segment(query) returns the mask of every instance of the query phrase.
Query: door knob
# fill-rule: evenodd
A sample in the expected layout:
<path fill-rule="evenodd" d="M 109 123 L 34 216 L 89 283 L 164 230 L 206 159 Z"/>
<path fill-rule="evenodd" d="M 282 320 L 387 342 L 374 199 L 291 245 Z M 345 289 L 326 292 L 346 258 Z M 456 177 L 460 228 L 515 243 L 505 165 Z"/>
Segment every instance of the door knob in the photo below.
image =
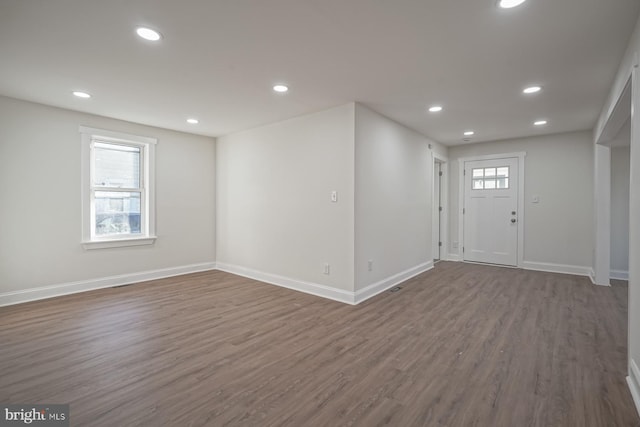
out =
<path fill-rule="evenodd" d="M 511 218 L 511 223 L 516 223 L 516 219 L 514 217 L 512 220 Z"/>

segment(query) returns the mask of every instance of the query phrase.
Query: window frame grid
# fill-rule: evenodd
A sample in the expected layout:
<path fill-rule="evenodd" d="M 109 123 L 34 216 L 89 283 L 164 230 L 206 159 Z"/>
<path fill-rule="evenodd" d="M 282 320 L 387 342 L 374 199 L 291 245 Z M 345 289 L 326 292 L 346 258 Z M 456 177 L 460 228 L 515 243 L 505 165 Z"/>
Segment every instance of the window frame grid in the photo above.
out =
<path fill-rule="evenodd" d="M 147 157 L 147 145 L 145 144 L 132 141 L 109 141 L 108 138 L 92 137 L 90 144 L 90 181 L 91 185 L 90 194 L 90 214 L 91 240 L 114 240 L 148 235 L 147 220 L 147 198 L 146 194 L 147 190 L 145 186 L 147 180 L 145 178 L 147 168 L 145 164 Z M 115 193 L 119 192 L 126 193 L 140 193 L 140 233 L 117 233 L 101 236 L 96 234 L 96 198 L 95 196 L 97 191 Z M 118 145 L 128 147 L 135 147 L 139 149 L 139 188 L 129 187 L 95 186 L 95 166 L 96 162 L 95 151 L 95 143 L 100 143 L 112 145 Z"/>
<path fill-rule="evenodd" d="M 507 190 L 511 188 L 511 184 L 510 177 L 511 171 L 509 166 L 493 166 L 495 167 L 475 168 L 471 169 L 471 191 L 498 190 Z M 506 176 L 500 176 L 498 173 L 498 169 L 504 169 L 507 168 L 507 172 Z M 495 183 L 495 187 L 491 188 L 487 188 L 486 184 L 488 180 Z M 487 169 L 493 169 L 495 172 L 495 174 L 487 177 L 486 172 Z M 499 187 L 497 183 L 501 180 L 504 180 L 506 185 L 505 187 Z M 478 170 L 482 171 L 482 176 L 478 175 L 477 177 L 474 172 Z M 475 183 L 482 183 L 482 188 L 475 188 Z"/>

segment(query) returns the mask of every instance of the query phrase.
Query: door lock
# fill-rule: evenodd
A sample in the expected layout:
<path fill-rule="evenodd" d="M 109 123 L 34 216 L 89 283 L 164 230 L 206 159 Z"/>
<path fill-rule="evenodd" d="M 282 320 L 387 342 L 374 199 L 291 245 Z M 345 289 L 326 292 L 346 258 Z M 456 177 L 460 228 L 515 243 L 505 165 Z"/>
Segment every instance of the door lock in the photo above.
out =
<path fill-rule="evenodd" d="M 511 223 L 516 223 L 516 219 L 514 217 L 512 220 L 511 218 Z"/>

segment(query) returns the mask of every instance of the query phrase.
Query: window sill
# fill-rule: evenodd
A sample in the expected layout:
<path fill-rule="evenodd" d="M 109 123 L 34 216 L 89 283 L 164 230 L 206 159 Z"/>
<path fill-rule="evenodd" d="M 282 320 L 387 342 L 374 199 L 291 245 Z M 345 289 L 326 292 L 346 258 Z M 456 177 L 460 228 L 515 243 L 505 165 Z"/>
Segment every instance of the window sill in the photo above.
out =
<path fill-rule="evenodd" d="M 141 246 L 146 245 L 151 245 L 155 243 L 157 236 L 148 236 L 150 237 L 132 238 L 121 239 L 107 240 L 100 240 L 83 242 L 82 245 L 85 250 L 101 249 L 123 247 Z"/>

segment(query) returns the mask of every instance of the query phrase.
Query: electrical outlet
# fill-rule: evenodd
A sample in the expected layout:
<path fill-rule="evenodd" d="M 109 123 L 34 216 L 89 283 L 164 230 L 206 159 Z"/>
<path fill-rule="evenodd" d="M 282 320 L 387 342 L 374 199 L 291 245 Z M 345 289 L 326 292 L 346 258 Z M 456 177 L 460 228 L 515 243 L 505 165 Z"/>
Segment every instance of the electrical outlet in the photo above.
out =
<path fill-rule="evenodd" d="M 325 263 L 324 266 L 324 271 L 323 271 L 325 275 L 329 275 L 330 273 L 330 265 L 329 263 Z"/>
<path fill-rule="evenodd" d="M 372 271 L 373 269 L 373 260 L 368 260 L 368 271 Z"/>

